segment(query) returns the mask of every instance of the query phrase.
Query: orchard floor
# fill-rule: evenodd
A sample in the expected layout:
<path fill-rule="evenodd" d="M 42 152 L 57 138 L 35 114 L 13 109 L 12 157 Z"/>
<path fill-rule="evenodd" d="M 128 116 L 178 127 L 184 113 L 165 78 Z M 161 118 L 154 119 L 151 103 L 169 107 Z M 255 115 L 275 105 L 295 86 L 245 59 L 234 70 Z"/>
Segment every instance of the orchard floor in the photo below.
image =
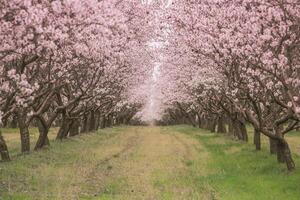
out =
<path fill-rule="evenodd" d="M 8 163 L 0 163 L 0 199 L 22 200 L 33 199 L 39 200 L 48 199 L 74 200 L 78 199 L 103 200 L 117 199 L 122 200 L 158 200 L 162 199 L 203 200 L 258 200 L 300 200 L 300 159 L 299 155 L 300 141 L 300 133 L 293 133 L 290 137 L 291 144 L 297 168 L 293 173 L 287 173 L 285 166 L 276 162 L 276 157 L 268 154 L 266 140 L 263 144 L 263 150 L 259 152 L 255 151 L 253 145 L 232 140 L 228 136 L 213 134 L 203 130 L 186 126 L 171 126 L 169 127 L 117 127 L 100 130 L 96 133 L 91 133 L 68 139 L 62 142 L 52 141 L 49 148 L 23 156 L 17 155 L 18 150 L 18 135 L 12 130 L 2 130 L 12 152 L 13 161 Z M 34 133 L 31 139 L 37 138 Z M 50 137 L 54 136 L 55 128 Z"/>

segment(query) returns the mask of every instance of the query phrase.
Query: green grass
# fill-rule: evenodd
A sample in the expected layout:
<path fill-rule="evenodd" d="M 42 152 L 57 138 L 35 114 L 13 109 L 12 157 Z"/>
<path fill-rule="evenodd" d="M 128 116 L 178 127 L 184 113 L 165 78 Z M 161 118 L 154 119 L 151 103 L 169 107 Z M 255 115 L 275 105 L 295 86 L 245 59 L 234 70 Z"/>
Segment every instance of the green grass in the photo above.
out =
<path fill-rule="evenodd" d="M 96 156 L 101 156 L 101 152 L 95 152 L 98 146 L 108 138 L 113 137 L 119 133 L 121 129 L 119 128 L 108 128 L 110 129 L 101 130 L 96 133 L 92 133 L 72 138 L 61 142 L 59 141 L 52 141 L 49 148 L 36 152 L 34 152 L 29 155 L 19 156 L 15 157 L 13 161 L 5 163 L 0 163 L 0 199 L 9 200 L 26 199 L 30 200 L 35 199 L 74 199 L 71 195 L 77 195 L 81 193 L 82 188 L 86 189 L 87 186 L 83 183 L 91 170 L 92 171 L 91 167 L 97 165 L 98 160 Z M 9 146 L 13 148 L 15 141 L 10 141 Z M 63 196 L 67 194 L 69 196 Z"/>
<path fill-rule="evenodd" d="M 102 195 L 97 199 L 102 200 L 111 200 L 115 199 L 120 195 L 119 193 L 122 189 L 127 187 L 127 182 L 126 178 L 118 178 L 118 179 L 110 181 L 106 186 L 104 190 Z"/>
<path fill-rule="evenodd" d="M 190 135 L 198 139 L 203 144 L 210 154 L 210 158 L 207 163 L 206 167 L 211 170 L 209 174 L 196 176 L 197 174 L 192 167 L 190 171 L 190 175 L 182 178 L 182 182 L 189 182 L 198 190 L 206 191 L 208 187 L 210 190 L 215 192 L 215 194 L 211 196 L 211 199 L 234 200 L 251 200 L 255 199 L 272 200 L 280 200 L 284 199 L 295 200 L 299 200 L 300 196 L 300 189 L 299 185 L 300 181 L 300 170 L 297 168 L 295 172 L 291 173 L 287 173 L 285 165 L 277 163 L 275 156 L 270 156 L 266 149 L 262 151 L 255 151 L 253 145 L 235 141 L 223 135 L 212 134 L 206 131 L 184 126 L 179 126 L 174 129 L 180 132 Z M 300 159 L 298 155 L 294 155 L 296 166 L 300 167 Z"/>
<path fill-rule="evenodd" d="M 162 127 L 162 134 L 181 134 L 200 143 L 193 150 L 193 156 L 178 161 L 178 167 L 175 172 L 165 170 L 166 166 L 154 171 L 151 175 L 151 184 L 158 194 L 158 199 L 167 200 L 178 199 L 177 194 L 184 194 L 186 200 L 252 200 L 256 199 L 263 200 L 300 200 L 300 158 L 298 153 L 293 155 L 297 167 L 294 172 L 288 173 L 284 164 L 278 164 L 275 156 L 269 154 L 267 139 L 263 138 L 263 151 L 255 151 L 252 144 L 253 130 L 249 129 L 249 143 L 232 140 L 229 136 L 221 134 L 213 134 L 207 131 L 187 126 L 173 126 L 171 127 Z M 118 165 L 111 166 L 111 162 L 103 165 L 102 160 L 108 155 L 114 155 L 121 144 L 120 133 L 126 133 L 136 130 L 131 127 L 117 127 L 106 129 L 72 138 L 61 142 L 51 141 L 51 147 L 23 156 L 17 156 L 19 146 L 18 135 L 15 130 L 7 129 L 3 131 L 8 138 L 8 147 L 13 150 L 13 161 L 8 163 L 0 163 L 0 200 L 71 199 L 96 200 L 130 199 L 128 188 L 128 181 L 131 177 L 114 170 Z M 294 132 L 287 136 L 291 143 L 291 150 L 296 153 L 300 143 L 300 132 Z M 127 162 L 138 163 L 142 158 L 131 153 L 122 159 Z M 101 177 L 95 177 L 99 172 L 104 174 L 109 172 L 118 174 L 106 177 L 103 183 Z M 30 129 L 33 135 L 37 134 L 37 129 Z M 169 160 L 162 160 L 158 162 L 167 164 Z M 175 152 L 169 156 L 178 156 Z"/>
<path fill-rule="evenodd" d="M 13 158 L 19 155 L 20 155 L 20 150 L 21 152 L 19 129 L 17 128 L 1 128 L 1 131 L 8 146 L 9 152 L 11 157 Z M 30 137 L 30 143 L 31 149 L 33 149 L 35 145 L 38 138 L 39 134 L 38 128 L 34 127 L 30 127 L 29 129 Z M 51 140 L 55 139 L 57 133 L 59 128 L 57 127 L 51 127 L 48 134 L 49 139 Z"/>

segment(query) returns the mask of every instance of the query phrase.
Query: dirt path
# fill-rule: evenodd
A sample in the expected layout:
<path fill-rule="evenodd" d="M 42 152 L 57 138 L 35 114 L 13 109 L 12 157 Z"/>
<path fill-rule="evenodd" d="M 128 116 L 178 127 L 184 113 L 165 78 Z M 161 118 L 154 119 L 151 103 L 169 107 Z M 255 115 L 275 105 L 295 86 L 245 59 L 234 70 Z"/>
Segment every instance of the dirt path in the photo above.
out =
<path fill-rule="evenodd" d="M 93 185 L 91 192 L 93 192 L 96 199 L 122 199 L 139 200 L 143 199 L 147 200 L 168 199 L 186 199 L 193 190 L 185 184 L 181 184 L 181 178 L 187 174 L 189 165 L 195 160 L 200 158 L 199 149 L 202 148 L 202 157 L 206 153 L 198 141 L 183 134 L 171 132 L 160 127 L 133 127 L 128 129 L 118 137 L 118 142 L 108 148 L 117 150 L 108 152 L 106 158 L 101 160 L 98 164 L 90 173 L 87 180 L 89 185 Z M 86 193 L 87 196 L 93 195 L 90 193 Z"/>

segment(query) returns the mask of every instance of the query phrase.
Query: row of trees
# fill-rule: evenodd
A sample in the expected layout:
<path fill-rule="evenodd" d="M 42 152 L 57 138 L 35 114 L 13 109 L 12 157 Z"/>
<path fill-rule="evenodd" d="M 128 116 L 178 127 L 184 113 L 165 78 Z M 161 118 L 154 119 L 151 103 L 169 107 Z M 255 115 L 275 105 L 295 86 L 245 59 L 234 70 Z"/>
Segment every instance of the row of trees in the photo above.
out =
<path fill-rule="evenodd" d="M 133 98 L 129 98 L 131 88 L 147 73 L 138 69 L 138 65 L 134 63 L 136 59 L 134 48 L 143 50 L 142 31 L 137 28 L 140 18 L 144 18 L 147 14 L 146 10 L 139 10 L 139 6 L 134 6 L 134 1 L 129 2 L 116 0 L 90 0 L 86 1 L 74 0 L 3 0 L 0 6 L 0 116 L 1 126 L 17 125 L 20 131 L 21 145 L 21 153 L 28 153 L 30 149 L 30 139 L 29 126 L 38 126 L 39 136 L 34 148 L 36 150 L 40 149 L 49 144 L 48 133 L 50 128 L 54 126 L 60 127 L 56 138 L 60 140 L 67 137 L 109 126 L 113 124 L 128 123 L 140 107 L 140 103 Z M 4 138 L 0 134 L 0 151 L 2 160 L 9 160 L 9 154 Z"/>
<path fill-rule="evenodd" d="M 260 139 L 261 133 L 270 139 L 270 151 L 277 154 L 278 161 L 286 163 L 288 170 L 293 170 L 295 166 L 285 135 L 300 126 L 300 5 L 298 0 L 242 0 L 238 1 L 216 0 L 196 0 L 176 2 L 166 1 L 159 1 L 93 0 L 84 1 L 74 0 L 9 0 L 5 0 L 0 7 L 0 118 L 3 126 L 16 120 L 20 131 L 22 152 L 30 152 L 29 127 L 33 122 L 38 126 L 40 133 L 35 149 L 41 148 L 49 142 L 47 135 L 50 127 L 54 125 L 61 126 L 56 137 L 60 139 L 116 123 L 126 123 L 133 117 L 140 107 L 144 106 L 138 116 L 148 120 L 161 118 L 164 123 L 190 123 L 213 131 L 226 132 L 226 123 L 230 133 L 241 140 L 248 141 L 246 124 L 251 124 L 255 131 L 255 145 L 257 150 L 261 149 Z M 9 159 L 8 152 L 3 137 L 0 136 L 0 152 L 3 159 Z"/>
<path fill-rule="evenodd" d="M 215 131 L 226 132 L 225 124 L 228 125 L 229 132 L 239 139 L 244 141 L 248 140 L 246 124 L 252 125 L 255 131 L 254 142 L 257 150 L 261 149 L 260 137 L 262 133 L 270 139 L 270 152 L 277 154 L 278 161 L 286 164 L 288 170 L 293 170 L 295 166 L 289 146 L 285 136 L 290 132 L 300 127 L 300 4 L 298 0 L 281 1 L 277 0 L 244 0 L 238 1 L 216 0 L 205 1 L 194 0 L 186 2 L 176 2 L 168 11 L 164 20 L 168 22 L 172 30 L 168 37 L 169 45 L 164 51 L 165 61 L 160 81 L 165 108 L 164 122 L 172 123 L 185 122 Z"/>

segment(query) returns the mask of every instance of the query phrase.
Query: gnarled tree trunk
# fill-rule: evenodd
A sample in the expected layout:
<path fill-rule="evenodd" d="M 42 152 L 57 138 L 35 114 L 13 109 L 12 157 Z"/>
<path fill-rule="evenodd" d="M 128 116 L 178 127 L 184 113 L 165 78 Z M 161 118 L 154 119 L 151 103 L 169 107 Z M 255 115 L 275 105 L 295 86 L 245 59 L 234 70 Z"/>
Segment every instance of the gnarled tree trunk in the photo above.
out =
<path fill-rule="evenodd" d="M 47 145 L 51 144 L 49 142 L 48 136 L 49 128 L 46 123 L 41 121 L 43 120 L 37 119 L 37 124 L 39 132 L 39 136 L 35 146 L 34 150 L 37 150 L 42 148 L 46 145 Z"/>
<path fill-rule="evenodd" d="M 284 150 L 284 157 L 287 167 L 287 168 L 289 171 L 293 171 L 295 168 L 295 164 L 293 159 L 292 156 L 288 143 L 284 140 L 284 146 L 283 144 Z"/>
<path fill-rule="evenodd" d="M 295 168 L 295 164 L 293 159 L 292 156 L 289 146 L 287 142 L 284 138 L 281 138 L 277 139 L 277 158 L 278 162 L 282 163 L 286 163 L 287 168 L 289 171 L 293 171 Z"/>

